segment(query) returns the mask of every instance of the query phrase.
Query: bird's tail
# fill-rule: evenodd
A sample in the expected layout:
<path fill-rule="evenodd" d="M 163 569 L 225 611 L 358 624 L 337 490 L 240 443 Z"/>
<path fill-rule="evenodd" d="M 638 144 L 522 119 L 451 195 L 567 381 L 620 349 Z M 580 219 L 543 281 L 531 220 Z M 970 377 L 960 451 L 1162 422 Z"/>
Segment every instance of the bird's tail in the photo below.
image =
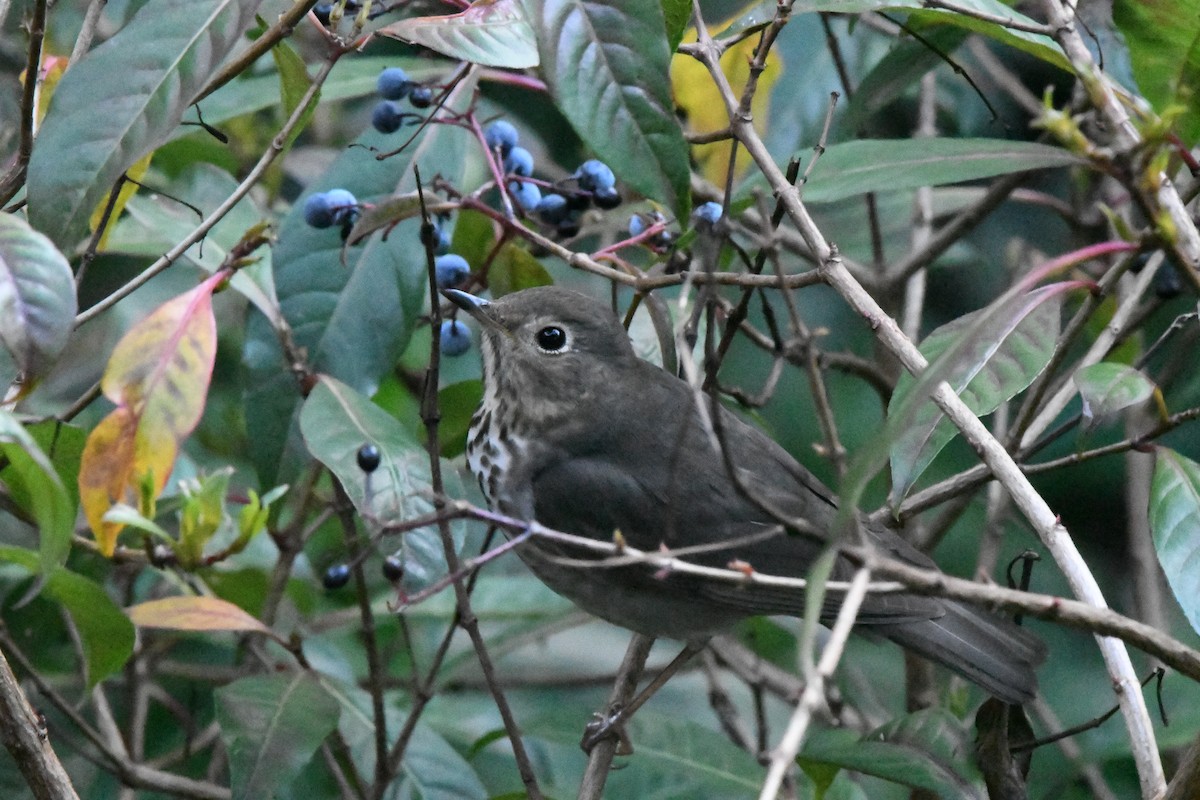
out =
<path fill-rule="evenodd" d="M 1008 620 L 969 605 L 950 601 L 943 601 L 944 615 L 933 619 L 870 626 L 872 630 L 916 653 L 945 666 L 980 686 L 999 699 L 1012 704 L 1022 704 L 1033 699 L 1037 686 L 1035 668 L 1045 659 L 1045 645 L 1037 637 Z"/>

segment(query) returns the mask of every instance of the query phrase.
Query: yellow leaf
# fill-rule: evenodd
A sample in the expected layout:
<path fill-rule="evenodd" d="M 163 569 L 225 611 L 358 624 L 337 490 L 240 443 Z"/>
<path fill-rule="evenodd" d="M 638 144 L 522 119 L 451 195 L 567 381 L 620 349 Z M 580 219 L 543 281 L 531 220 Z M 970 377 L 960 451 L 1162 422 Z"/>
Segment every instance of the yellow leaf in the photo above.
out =
<path fill-rule="evenodd" d="M 685 112 L 688 130 L 696 134 L 713 133 L 728 128 L 729 120 L 725 104 L 705 66 L 687 54 L 675 54 L 672 59 L 671 78 L 676 104 Z M 752 36 L 727 49 L 721 58 L 720 65 L 738 100 L 750 76 L 750 63 L 758 38 Z M 708 181 L 720 187 L 726 184 L 731 149 L 729 140 L 693 146 L 692 153 L 701 172 Z M 780 61 L 772 50 L 761 74 L 751 106 L 751 115 L 760 123 L 766 120 L 770 93 L 780 72 Z M 739 148 L 735 178 L 743 174 L 753 161 L 743 148 Z M 711 32 L 714 36 L 731 23 L 733 18 L 713 27 Z M 696 31 L 691 28 L 684 37 L 684 42 L 696 42 Z"/>
<path fill-rule="evenodd" d="M 198 423 L 203 410 L 216 352 L 216 330 L 211 303 L 213 289 L 228 276 L 220 271 L 195 289 L 165 303 L 127 332 L 116 346 L 101 381 L 102 393 L 118 407 L 90 433 L 82 456 L 79 477 L 81 504 L 102 553 L 111 557 L 122 524 L 103 521 L 104 514 L 116 503 L 123 502 L 140 509 L 138 486 L 147 480 L 156 495 L 160 494 L 172 470 L 178 448 Z"/>
<path fill-rule="evenodd" d="M 252 631 L 274 636 L 272 631 L 261 622 L 237 606 L 219 598 L 204 596 L 177 596 L 146 602 L 127 608 L 126 613 L 134 624 L 140 627 L 160 628 L 189 631 Z"/>
<path fill-rule="evenodd" d="M 102 251 L 106 250 L 106 243 L 117 219 L 130 199 L 140 187 L 135 181 L 140 182 L 144 177 L 150 165 L 153 154 L 152 151 L 136 162 L 126 170 L 126 176 L 132 179 L 122 182 L 117 198 L 107 219 L 105 230 L 98 244 L 98 250 Z M 97 205 L 92 214 L 89 221 L 90 230 L 95 231 L 104 217 L 104 213 L 108 205 L 109 198 L 107 195 L 102 202 Z"/>

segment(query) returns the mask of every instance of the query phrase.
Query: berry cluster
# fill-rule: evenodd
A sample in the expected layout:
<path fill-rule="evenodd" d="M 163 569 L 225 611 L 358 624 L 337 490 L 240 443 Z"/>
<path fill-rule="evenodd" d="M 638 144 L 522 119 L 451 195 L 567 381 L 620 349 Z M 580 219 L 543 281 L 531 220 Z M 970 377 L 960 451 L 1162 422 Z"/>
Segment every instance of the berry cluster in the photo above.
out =
<path fill-rule="evenodd" d="M 501 119 L 490 123 L 484 132 L 485 144 L 499 155 L 505 173 L 510 179 L 507 185 L 509 193 L 523 212 L 535 216 L 546 225 L 553 226 L 560 237 L 571 237 L 579 232 L 579 214 L 593 204 L 602 209 L 614 209 L 623 200 L 615 185 L 616 179 L 610 167 L 598 160 L 586 160 L 568 180 L 575 181 L 576 189 L 560 186 L 553 186 L 554 191 L 543 192 L 539 184 L 529 179 L 533 174 L 534 160 L 531 153 L 518 145 L 519 133 L 511 123 Z"/>
<path fill-rule="evenodd" d="M 403 110 L 398 101 L 407 98 L 412 107 L 419 109 L 429 108 L 433 100 L 433 90 L 429 87 L 420 85 L 410 80 L 405 71 L 398 67 L 389 67 L 381 72 L 377 81 L 377 92 L 383 98 L 375 107 L 372 114 L 372 124 L 375 129 L 384 134 L 395 133 L 403 124 L 416 124 L 424 118 L 419 114 Z"/>
<path fill-rule="evenodd" d="M 346 189 L 336 188 L 329 191 L 311 195 L 305 202 L 303 211 L 306 224 L 316 228 L 325 228 L 337 225 L 341 227 L 342 240 L 345 240 L 359 217 L 360 211 L 357 200 L 353 194 Z"/>

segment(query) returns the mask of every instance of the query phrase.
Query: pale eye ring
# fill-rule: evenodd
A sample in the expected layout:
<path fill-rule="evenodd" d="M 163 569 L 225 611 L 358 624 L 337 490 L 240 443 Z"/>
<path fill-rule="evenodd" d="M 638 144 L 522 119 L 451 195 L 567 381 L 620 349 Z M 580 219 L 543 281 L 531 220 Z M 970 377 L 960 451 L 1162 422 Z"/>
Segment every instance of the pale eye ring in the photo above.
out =
<path fill-rule="evenodd" d="M 556 353 L 565 349 L 567 344 L 567 333 L 562 327 L 551 325 L 542 328 L 535 335 L 535 340 L 538 347 L 542 350 L 549 353 Z"/>

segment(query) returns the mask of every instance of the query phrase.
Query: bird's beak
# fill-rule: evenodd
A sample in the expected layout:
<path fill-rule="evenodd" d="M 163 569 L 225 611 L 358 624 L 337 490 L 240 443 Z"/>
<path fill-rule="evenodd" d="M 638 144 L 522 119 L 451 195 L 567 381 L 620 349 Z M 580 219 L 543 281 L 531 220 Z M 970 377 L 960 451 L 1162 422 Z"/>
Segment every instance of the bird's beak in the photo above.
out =
<path fill-rule="evenodd" d="M 443 289 L 442 293 L 447 299 L 474 318 L 484 327 L 511 336 L 511 332 L 497 320 L 492 310 L 490 301 L 457 289 Z"/>

